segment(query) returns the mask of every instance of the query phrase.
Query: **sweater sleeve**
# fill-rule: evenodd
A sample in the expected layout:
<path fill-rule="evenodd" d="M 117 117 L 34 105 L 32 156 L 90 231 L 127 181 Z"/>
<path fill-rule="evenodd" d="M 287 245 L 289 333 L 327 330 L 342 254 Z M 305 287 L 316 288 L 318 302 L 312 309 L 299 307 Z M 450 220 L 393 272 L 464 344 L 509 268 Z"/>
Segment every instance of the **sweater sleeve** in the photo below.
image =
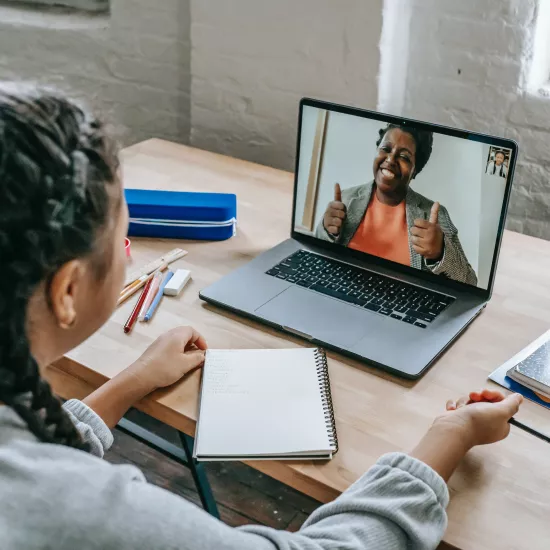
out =
<path fill-rule="evenodd" d="M 76 531 L 66 538 L 71 545 L 74 540 L 94 540 L 95 548 L 116 548 L 120 550 L 170 549 L 177 550 L 332 550 L 336 548 L 350 550 L 422 550 L 435 549 L 442 538 L 446 524 L 447 489 L 443 480 L 425 464 L 403 454 L 391 454 L 385 456 L 358 481 L 333 502 L 325 505 L 316 510 L 296 534 L 260 526 L 231 528 L 189 502 L 165 490 L 139 481 L 135 475 L 129 476 L 128 466 L 103 466 L 108 469 L 101 475 L 97 472 L 83 483 L 75 484 L 73 495 L 64 494 L 60 507 L 70 499 L 70 511 L 63 524 L 73 526 Z"/>
<path fill-rule="evenodd" d="M 111 431 L 99 416 L 90 408 L 82 402 L 76 399 L 72 399 L 64 403 L 63 407 L 73 422 L 80 433 L 84 441 L 90 444 L 92 454 L 99 457 L 103 457 L 105 452 L 110 448 L 113 442 L 113 436 Z"/>
<path fill-rule="evenodd" d="M 442 539 L 447 523 L 446 508 L 449 501 L 448 489 L 442 478 L 425 464 L 404 454 L 393 453 L 384 456 L 359 480 L 334 501 L 319 508 L 310 516 L 296 536 L 296 545 L 292 541 L 294 535 L 261 527 L 245 527 L 247 531 L 261 533 L 275 542 L 277 548 L 312 549 L 346 548 L 357 550 L 377 549 L 382 550 L 413 549 L 435 549 Z M 281 544 L 286 538 L 288 545 Z"/>

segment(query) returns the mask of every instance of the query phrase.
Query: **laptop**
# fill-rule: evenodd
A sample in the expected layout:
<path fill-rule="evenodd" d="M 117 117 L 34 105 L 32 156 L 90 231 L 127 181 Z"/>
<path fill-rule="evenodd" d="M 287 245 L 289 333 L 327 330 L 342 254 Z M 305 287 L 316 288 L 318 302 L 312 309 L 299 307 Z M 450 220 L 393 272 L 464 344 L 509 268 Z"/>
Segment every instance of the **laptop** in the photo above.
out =
<path fill-rule="evenodd" d="M 311 342 L 364 361 L 411 380 L 420 377 L 482 311 L 491 297 L 518 148 L 511 140 L 306 98 L 300 102 L 292 219 L 289 238 L 199 293 L 203 300 L 254 319 Z"/>

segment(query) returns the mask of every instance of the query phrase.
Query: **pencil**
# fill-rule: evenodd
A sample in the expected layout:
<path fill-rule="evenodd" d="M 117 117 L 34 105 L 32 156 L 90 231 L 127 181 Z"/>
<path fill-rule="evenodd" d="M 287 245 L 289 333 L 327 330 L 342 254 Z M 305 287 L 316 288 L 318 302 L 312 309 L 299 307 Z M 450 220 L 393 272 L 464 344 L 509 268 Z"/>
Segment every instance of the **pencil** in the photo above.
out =
<path fill-rule="evenodd" d="M 152 274 L 150 275 L 145 275 L 141 277 L 126 289 L 125 288 L 123 292 L 120 296 L 117 302 L 117 306 L 121 304 L 129 298 L 139 290 L 142 286 L 148 282 L 148 280 L 152 278 Z"/>
<path fill-rule="evenodd" d="M 140 280 L 139 278 L 137 279 L 128 285 L 124 287 L 122 291 L 120 292 L 120 296 L 124 295 L 125 294 L 131 289 L 139 284 L 139 280 Z"/>
<path fill-rule="evenodd" d="M 148 322 L 154 314 L 163 296 L 164 288 L 169 281 L 173 277 L 174 273 L 172 271 L 168 271 L 158 290 L 156 295 L 147 312 L 144 318 L 145 322 Z"/>
<path fill-rule="evenodd" d="M 162 276 L 162 272 L 157 272 L 153 278 L 145 299 L 139 313 L 138 319 L 141 323 L 143 321 L 148 310 L 151 304 L 155 297 L 161 282 Z"/>
<path fill-rule="evenodd" d="M 157 270 L 153 272 L 148 275 L 144 275 L 124 289 L 117 302 L 117 306 L 121 304 L 125 301 L 141 288 L 145 284 L 154 277 L 157 272 L 161 272 L 166 269 L 168 264 L 165 262 Z"/>
<path fill-rule="evenodd" d="M 513 425 L 536 437 L 550 444 L 550 436 L 546 435 L 543 433 L 537 431 L 531 427 L 519 421 L 512 417 L 508 422 Z"/>
<path fill-rule="evenodd" d="M 138 317 L 140 311 L 152 282 L 152 278 L 150 278 L 143 289 L 141 294 L 131 314 L 126 322 L 124 326 L 124 333 L 129 334 L 133 328 Z"/>

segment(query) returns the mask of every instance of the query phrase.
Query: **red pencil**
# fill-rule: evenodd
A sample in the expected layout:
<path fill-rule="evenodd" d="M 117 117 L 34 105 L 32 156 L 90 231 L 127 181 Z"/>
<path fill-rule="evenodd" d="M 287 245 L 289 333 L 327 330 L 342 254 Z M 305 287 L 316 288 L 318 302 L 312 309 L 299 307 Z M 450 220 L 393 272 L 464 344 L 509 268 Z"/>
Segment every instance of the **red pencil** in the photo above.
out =
<path fill-rule="evenodd" d="M 146 284 L 143 289 L 139 298 L 135 306 L 124 327 L 124 333 L 130 333 L 139 315 L 139 313 L 144 302 L 152 282 L 152 277 Z"/>

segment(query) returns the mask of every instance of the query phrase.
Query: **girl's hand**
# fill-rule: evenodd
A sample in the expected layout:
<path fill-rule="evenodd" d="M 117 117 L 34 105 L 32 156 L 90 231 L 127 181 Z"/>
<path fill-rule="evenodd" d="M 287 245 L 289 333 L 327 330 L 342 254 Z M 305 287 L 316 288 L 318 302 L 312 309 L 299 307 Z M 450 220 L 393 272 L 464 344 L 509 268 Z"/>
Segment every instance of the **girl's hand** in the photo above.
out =
<path fill-rule="evenodd" d="M 197 331 L 190 327 L 179 327 L 169 331 L 157 339 L 142 355 L 139 359 L 128 368 L 128 374 L 132 374 L 147 394 L 158 388 L 166 387 L 176 382 L 189 372 L 199 367 L 204 363 L 205 351 L 207 347 L 206 341 Z"/>
<path fill-rule="evenodd" d="M 523 400 L 522 396 L 518 394 L 513 394 L 506 397 L 499 391 L 484 390 L 480 392 L 473 392 L 457 401 L 448 401 L 447 406 L 447 412 L 436 419 L 432 426 L 410 455 L 422 461 L 433 469 L 446 481 L 448 480 L 464 456 L 473 446 L 492 443 L 502 440 L 508 435 L 510 428 L 508 421 L 518 410 Z"/>
<path fill-rule="evenodd" d="M 512 416 L 517 413 L 524 398 L 519 394 L 511 394 L 506 397 L 499 391 L 485 389 L 480 392 L 471 392 L 468 397 L 463 397 L 455 401 L 448 401 L 446 405 L 447 412 L 435 420 L 434 425 L 453 427 L 463 434 L 468 447 L 492 443 L 502 440 L 508 436 L 510 429 L 509 421 Z"/>
<path fill-rule="evenodd" d="M 181 327 L 171 330 L 156 340 L 143 354 L 138 360 L 85 398 L 84 403 L 94 410 L 110 428 L 116 426 L 127 410 L 157 388 L 168 386 L 176 382 L 192 370 L 202 365 L 207 347 L 205 340 L 200 334 L 190 327 Z"/>

